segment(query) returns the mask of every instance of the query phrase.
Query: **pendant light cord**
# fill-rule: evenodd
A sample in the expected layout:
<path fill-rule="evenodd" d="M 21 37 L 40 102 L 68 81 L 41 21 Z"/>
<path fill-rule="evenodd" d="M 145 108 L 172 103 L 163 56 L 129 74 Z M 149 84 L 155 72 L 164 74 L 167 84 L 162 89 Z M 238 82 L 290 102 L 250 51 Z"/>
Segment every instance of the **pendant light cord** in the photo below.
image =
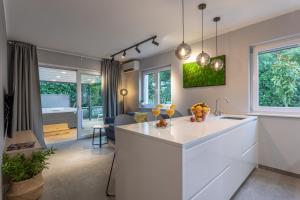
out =
<path fill-rule="evenodd" d="M 204 43 L 203 38 L 203 8 L 202 11 L 202 53 L 204 48 L 203 47 Z"/>
<path fill-rule="evenodd" d="M 217 30 L 218 26 L 218 22 L 216 20 L 216 56 L 218 56 L 218 28 Z"/>
<path fill-rule="evenodd" d="M 185 32 L 184 19 L 184 0 L 182 0 L 182 23 L 183 37 L 183 44 L 184 42 L 185 36 Z"/>

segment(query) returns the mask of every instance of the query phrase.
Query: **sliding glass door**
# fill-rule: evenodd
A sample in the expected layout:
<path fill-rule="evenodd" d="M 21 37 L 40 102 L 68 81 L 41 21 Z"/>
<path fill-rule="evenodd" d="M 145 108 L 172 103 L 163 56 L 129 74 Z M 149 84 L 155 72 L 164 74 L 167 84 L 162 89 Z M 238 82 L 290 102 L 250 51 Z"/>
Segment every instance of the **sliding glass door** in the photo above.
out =
<path fill-rule="evenodd" d="M 96 125 L 103 124 L 103 114 L 101 88 L 101 78 L 99 73 L 95 71 L 84 71 L 53 66 L 49 66 L 40 64 L 39 70 L 40 78 L 40 89 L 44 124 L 43 125 L 45 140 L 47 144 L 51 143 L 62 142 L 70 140 L 74 140 L 91 136 L 93 132 L 93 127 Z"/>
<path fill-rule="evenodd" d="M 41 101 L 42 109 L 43 123 L 44 139 L 47 144 L 68 141 L 77 139 L 77 95 L 77 90 L 76 71 L 56 68 L 45 65 L 40 65 L 39 69 L 40 89 Z"/>
<path fill-rule="evenodd" d="M 93 127 L 96 125 L 103 124 L 103 109 L 102 105 L 101 84 L 101 78 L 99 73 L 93 72 L 82 71 L 78 71 L 78 78 L 77 82 L 78 88 L 78 127 L 78 138 L 82 138 L 90 136 L 93 132 Z"/>

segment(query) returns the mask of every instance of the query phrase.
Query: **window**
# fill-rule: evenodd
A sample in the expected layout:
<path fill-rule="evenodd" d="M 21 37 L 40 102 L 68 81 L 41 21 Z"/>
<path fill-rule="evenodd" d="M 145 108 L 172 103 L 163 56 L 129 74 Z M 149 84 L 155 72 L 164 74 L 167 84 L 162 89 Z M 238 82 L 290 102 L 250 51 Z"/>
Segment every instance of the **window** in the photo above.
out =
<path fill-rule="evenodd" d="M 171 104 L 171 70 L 164 70 L 159 72 L 159 103 L 162 104 Z"/>
<path fill-rule="evenodd" d="M 294 40 L 287 40 L 266 45 L 256 46 L 253 50 L 253 74 L 252 81 L 253 85 L 252 96 L 252 110 L 260 112 L 300 112 L 300 40 L 292 39 Z"/>
<path fill-rule="evenodd" d="M 47 113 L 48 109 L 65 108 L 74 108 L 76 111 L 77 99 L 77 88 L 76 75 L 76 71 L 59 69 L 55 68 L 39 67 L 40 88 L 41 100 L 42 107 Z"/>
<path fill-rule="evenodd" d="M 148 105 L 163 104 L 171 104 L 171 71 L 170 67 L 163 67 L 165 68 L 161 68 L 153 70 L 144 71 L 143 76 L 143 88 L 144 104 Z"/>
<path fill-rule="evenodd" d="M 145 91 L 144 99 L 146 104 L 155 104 L 155 94 L 156 84 L 155 77 L 155 73 L 146 73 L 144 77 L 144 93 Z"/>

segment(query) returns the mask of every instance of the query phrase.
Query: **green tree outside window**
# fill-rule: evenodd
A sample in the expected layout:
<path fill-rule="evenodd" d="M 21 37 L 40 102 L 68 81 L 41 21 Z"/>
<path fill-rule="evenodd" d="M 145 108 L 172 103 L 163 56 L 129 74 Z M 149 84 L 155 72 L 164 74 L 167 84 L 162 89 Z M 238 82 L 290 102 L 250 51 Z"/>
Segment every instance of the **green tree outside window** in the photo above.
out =
<path fill-rule="evenodd" d="M 258 57 L 259 77 L 259 106 L 274 107 L 300 107 L 300 47 L 291 47 L 289 48 L 281 49 L 274 51 L 267 52 L 263 52 L 259 53 Z"/>

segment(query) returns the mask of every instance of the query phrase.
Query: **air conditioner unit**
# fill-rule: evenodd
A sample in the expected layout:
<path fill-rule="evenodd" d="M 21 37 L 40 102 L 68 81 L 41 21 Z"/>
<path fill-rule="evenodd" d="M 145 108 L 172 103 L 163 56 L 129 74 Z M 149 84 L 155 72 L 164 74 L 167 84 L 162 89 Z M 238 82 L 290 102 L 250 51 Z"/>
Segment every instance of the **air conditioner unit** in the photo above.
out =
<path fill-rule="evenodd" d="M 137 60 L 132 60 L 132 61 L 125 63 L 122 65 L 123 69 L 123 72 L 130 72 L 134 71 L 139 70 L 140 66 L 140 62 Z"/>

